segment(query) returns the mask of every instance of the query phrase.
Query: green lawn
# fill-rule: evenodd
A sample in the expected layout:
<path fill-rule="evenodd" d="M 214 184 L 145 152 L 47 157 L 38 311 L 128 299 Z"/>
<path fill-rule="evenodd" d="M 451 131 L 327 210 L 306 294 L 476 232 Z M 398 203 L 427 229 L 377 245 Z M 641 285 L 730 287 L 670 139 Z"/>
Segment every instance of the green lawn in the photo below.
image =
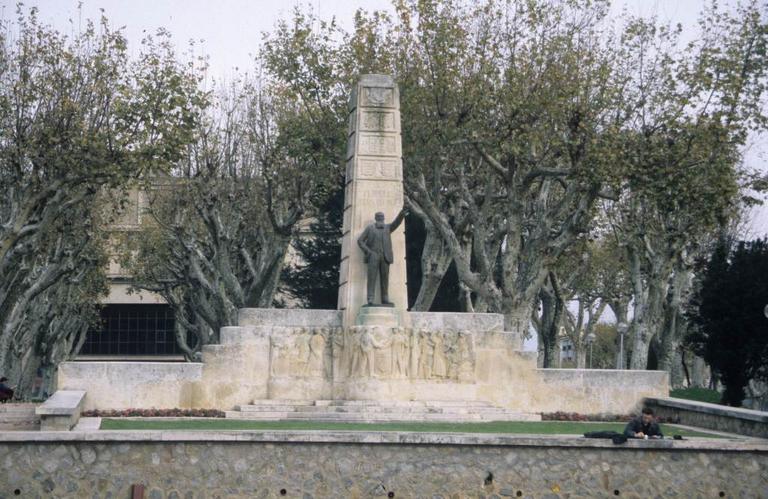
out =
<path fill-rule="evenodd" d="M 721 394 L 717 391 L 704 388 L 686 388 L 682 389 L 670 390 L 670 397 L 685 399 L 716 404 L 720 404 Z"/>
<path fill-rule="evenodd" d="M 301 421 L 253 421 L 221 418 L 178 420 L 152 420 L 108 418 L 102 420 L 101 430 L 326 430 L 438 432 L 538 434 L 582 434 L 587 431 L 604 430 L 623 431 L 625 424 L 610 422 L 567 422 L 553 421 L 531 422 L 501 422 L 455 423 L 436 422 L 432 423 L 401 422 L 391 423 L 344 423 Z M 662 431 L 668 436 L 679 434 L 685 436 L 718 437 L 714 434 L 688 430 L 672 425 L 662 425 Z"/>

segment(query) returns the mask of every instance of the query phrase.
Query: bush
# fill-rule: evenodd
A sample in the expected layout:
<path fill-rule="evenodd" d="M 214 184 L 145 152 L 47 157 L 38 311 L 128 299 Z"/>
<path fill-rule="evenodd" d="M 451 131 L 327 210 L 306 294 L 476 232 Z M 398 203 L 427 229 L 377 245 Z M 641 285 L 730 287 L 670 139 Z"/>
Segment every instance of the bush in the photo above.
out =
<path fill-rule="evenodd" d="M 177 408 L 169 409 L 157 409 L 153 408 L 147 409 L 138 409 L 131 408 L 118 410 L 112 409 L 97 410 L 99 409 L 84 411 L 82 415 L 85 417 L 198 417 L 221 418 L 225 417 L 224 412 L 216 409 L 181 409 Z"/>
<path fill-rule="evenodd" d="M 542 413 L 541 416 L 543 421 L 572 421 L 576 422 L 580 421 L 587 422 L 626 422 L 638 416 L 634 414 L 623 415 L 619 414 L 583 414 L 572 412 L 566 412 L 558 411 L 553 413 Z M 666 418 L 657 416 L 656 421 L 660 423 L 672 423 Z"/>
<path fill-rule="evenodd" d="M 685 399 L 708 403 L 719 404 L 721 400 L 721 395 L 719 391 L 703 388 L 697 388 L 687 388 L 671 390 L 670 397 Z"/>

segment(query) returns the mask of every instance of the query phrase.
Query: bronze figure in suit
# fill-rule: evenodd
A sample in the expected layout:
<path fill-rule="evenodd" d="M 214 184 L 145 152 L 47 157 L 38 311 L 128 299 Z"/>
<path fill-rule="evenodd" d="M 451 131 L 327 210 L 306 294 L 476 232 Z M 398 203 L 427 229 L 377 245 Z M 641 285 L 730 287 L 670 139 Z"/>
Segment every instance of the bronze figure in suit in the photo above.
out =
<path fill-rule="evenodd" d="M 367 304 L 373 306 L 377 277 L 380 283 L 382 306 L 393 306 L 388 297 L 389 271 L 389 266 L 393 261 L 393 255 L 391 233 L 397 229 L 405 217 L 406 211 L 402 210 L 390 224 L 386 224 L 384 213 L 378 211 L 375 215 L 375 222 L 367 227 L 358 239 L 358 244 L 365 254 L 364 261 L 367 265 Z"/>

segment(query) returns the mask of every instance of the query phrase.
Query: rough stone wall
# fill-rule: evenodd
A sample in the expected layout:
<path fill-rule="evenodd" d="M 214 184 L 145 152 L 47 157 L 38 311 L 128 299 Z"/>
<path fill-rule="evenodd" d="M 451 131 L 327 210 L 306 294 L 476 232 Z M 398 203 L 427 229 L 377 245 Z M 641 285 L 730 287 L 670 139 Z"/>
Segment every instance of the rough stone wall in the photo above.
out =
<path fill-rule="evenodd" d="M 130 497 L 131 484 L 144 484 L 149 499 L 234 497 L 345 498 L 382 497 L 416 498 L 511 497 L 768 497 L 768 459 L 764 452 L 741 452 L 641 449 L 481 446 L 466 445 L 374 445 L 326 443 L 202 442 L 124 442 L 0 443 L 0 497 L 55 497 L 59 498 L 102 497 Z"/>

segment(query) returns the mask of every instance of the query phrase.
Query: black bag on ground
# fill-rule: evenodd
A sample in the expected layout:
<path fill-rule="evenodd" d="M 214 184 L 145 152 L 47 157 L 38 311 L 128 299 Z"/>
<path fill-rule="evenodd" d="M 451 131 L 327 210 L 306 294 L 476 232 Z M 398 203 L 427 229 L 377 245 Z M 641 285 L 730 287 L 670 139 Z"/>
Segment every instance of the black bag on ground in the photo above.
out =
<path fill-rule="evenodd" d="M 614 431 L 593 431 L 591 432 L 585 432 L 584 435 L 585 438 L 611 439 L 614 444 L 621 444 L 627 442 L 627 437 L 621 433 Z"/>

